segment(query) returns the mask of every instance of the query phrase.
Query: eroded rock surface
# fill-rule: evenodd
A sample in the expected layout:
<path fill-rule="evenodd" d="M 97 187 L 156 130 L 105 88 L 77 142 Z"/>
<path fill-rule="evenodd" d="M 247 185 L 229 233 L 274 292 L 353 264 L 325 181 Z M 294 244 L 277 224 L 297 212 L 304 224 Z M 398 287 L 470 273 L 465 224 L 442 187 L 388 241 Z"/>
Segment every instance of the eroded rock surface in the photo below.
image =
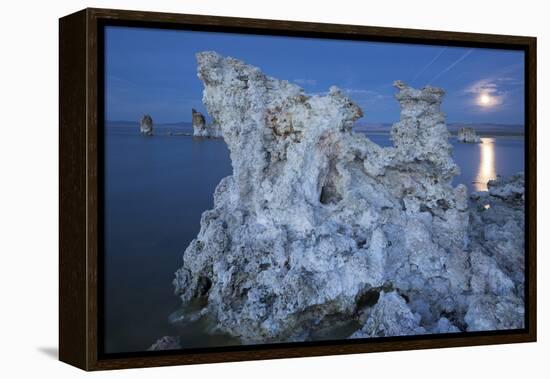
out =
<path fill-rule="evenodd" d="M 459 142 L 470 143 L 480 143 L 481 141 L 474 128 L 470 127 L 463 127 L 458 130 L 457 135 L 457 139 Z"/>
<path fill-rule="evenodd" d="M 214 318 L 219 331 L 238 337 L 245 343 L 309 340 L 315 331 L 357 320 L 362 326 L 351 337 L 453 332 L 479 329 L 484 324 L 494 329 L 523 327 L 523 318 L 504 310 L 522 308 L 521 285 L 518 274 L 499 266 L 492 245 L 522 242 L 514 225 L 487 224 L 488 230 L 480 236 L 472 224 L 484 222 L 485 210 L 471 210 L 465 185 L 452 186 L 451 181 L 459 171 L 452 159 L 448 132 L 440 106 L 444 91 L 438 88 L 413 89 L 398 81 L 396 98 L 401 107 L 401 120 L 392 127 L 391 136 L 394 146 L 385 148 L 352 131 L 353 122 L 362 116 L 361 108 L 334 86 L 326 96 L 310 96 L 294 84 L 266 76 L 257 68 L 212 52 L 197 54 L 199 77 L 204 83 L 203 101 L 210 115 L 219 122 L 232 159 L 233 174 L 221 180 L 214 193 L 214 208 L 203 213 L 200 232 L 187 248 L 174 282 L 177 294 L 186 302 L 199 300 L 205 304 L 200 316 Z M 495 204 L 505 201 L 516 186 L 508 184 L 510 189 L 490 200 Z M 493 193 L 498 194 L 501 186 L 495 184 Z"/>
<path fill-rule="evenodd" d="M 524 291 L 525 263 L 524 246 L 525 212 L 524 174 L 520 173 L 506 178 L 499 177 L 488 182 L 488 191 L 472 193 L 471 222 L 469 234 L 472 242 L 472 271 L 471 286 L 473 293 L 473 298 L 465 316 L 470 331 L 500 329 L 511 329 L 524 326 L 516 321 L 524 319 Z"/>
<path fill-rule="evenodd" d="M 198 137 L 205 137 L 216 138 L 221 137 L 221 130 L 219 125 L 216 121 L 211 124 L 207 124 L 204 115 L 192 108 L 192 116 L 193 136 Z"/>
<path fill-rule="evenodd" d="M 350 338 L 364 338 L 388 336 L 400 336 L 420 334 L 425 334 L 426 330 L 420 326 L 421 315 L 412 312 L 410 307 L 408 307 L 404 298 L 394 291 L 387 293 L 382 291 L 375 305 L 366 309 L 363 316 L 364 320 L 362 329 L 354 333 Z"/>
<path fill-rule="evenodd" d="M 141 118 L 140 123 L 140 133 L 147 136 L 152 136 L 153 134 L 153 121 L 151 116 L 147 114 Z"/>

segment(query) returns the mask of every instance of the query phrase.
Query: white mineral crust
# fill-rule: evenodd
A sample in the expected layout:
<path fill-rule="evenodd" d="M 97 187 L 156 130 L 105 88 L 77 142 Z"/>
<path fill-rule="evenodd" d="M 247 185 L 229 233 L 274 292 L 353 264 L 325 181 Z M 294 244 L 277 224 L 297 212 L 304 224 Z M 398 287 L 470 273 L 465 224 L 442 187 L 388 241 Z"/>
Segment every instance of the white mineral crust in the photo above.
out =
<path fill-rule="evenodd" d="M 392 147 L 383 148 L 352 129 L 353 122 L 362 116 L 362 110 L 334 86 L 326 96 L 308 95 L 294 84 L 266 76 L 257 68 L 210 51 L 197 54 L 199 78 L 204 82 L 203 101 L 210 115 L 219 123 L 232 160 L 233 174 L 221 180 L 214 193 L 214 209 L 203 212 L 200 232 L 185 250 L 182 267 L 176 272 L 175 287 L 183 302 L 201 300 L 206 305 L 200 314 L 215 320 L 217 331 L 231 334 L 246 343 L 309 340 L 314 331 L 355 320 L 363 325 L 351 337 L 385 336 L 523 327 L 523 259 L 523 189 L 516 183 L 493 183 L 488 194 L 469 199 L 465 185 L 451 186 L 458 169 L 451 157 L 449 135 L 440 106 L 444 91 L 438 88 L 413 89 L 398 80 L 396 98 L 401 107 L 401 120 L 391 128 Z M 509 210 L 509 197 L 516 208 Z"/>

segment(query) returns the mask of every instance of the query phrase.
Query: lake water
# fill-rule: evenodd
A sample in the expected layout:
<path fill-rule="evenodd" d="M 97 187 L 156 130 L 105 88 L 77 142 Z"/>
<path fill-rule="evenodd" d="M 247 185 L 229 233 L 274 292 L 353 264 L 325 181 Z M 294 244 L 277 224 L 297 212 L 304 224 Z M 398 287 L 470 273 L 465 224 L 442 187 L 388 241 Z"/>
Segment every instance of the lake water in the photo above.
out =
<path fill-rule="evenodd" d="M 200 214 L 213 206 L 212 194 L 220 179 L 232 173 L 228 150 L 222 139 L 196 139 L 185 136 L 167 136 L 167 130 L 157 130 L 155 137 L 144 137 L 137 134 L 137 127 L 107 127 L 105 138 L 105 240 L 104 299 L 105 353 L 144 351 L 161 336 L 180 335 L 185 347 L 217 346 L 237 343 L 226 336 L 207 336 L 202 332 L 206 326 L 199 323 L 185 326 L 169 322 L 169 318 L 181 305 L 178 297 L 174 295 L 172 283 L 174 273 L 182 264 L 182 256 L 186 247 L 199 231 Z M 509 175 L 524 170 L 524 140 L 521 136 L 484 138 L 482 144 L 462 144 L 452 140 L 455 160 L 463 172 L 455 180 L 455 184 L 464 183 L 472 190 L 486 190 L 485 182 L 498 174 Z M 390 146 L 390 141 L 387 135 L 368 136 L 379 145 Z"/>
<path fill-rule="evenodd" d="M 450 140 L 453 147 L 453 157 L 455 162 L 460 168 L 461 173 L 453 179 L 453 184 L 456 185 L 462 183 L 466 185 L 470 191 L 483 191 L 487 190 L 487 182 L 492 179 L 495 179 L 497 174 L 505 176 L 515 174 L 524 170 L 524 138 L 520 136 L 481 137 L 483 143 L 477 144 L 459 143 L 453 136 Z M 388 135 L 367 135 L 371 140 L 382 146 L 391 146 L 391 142 Z"/>

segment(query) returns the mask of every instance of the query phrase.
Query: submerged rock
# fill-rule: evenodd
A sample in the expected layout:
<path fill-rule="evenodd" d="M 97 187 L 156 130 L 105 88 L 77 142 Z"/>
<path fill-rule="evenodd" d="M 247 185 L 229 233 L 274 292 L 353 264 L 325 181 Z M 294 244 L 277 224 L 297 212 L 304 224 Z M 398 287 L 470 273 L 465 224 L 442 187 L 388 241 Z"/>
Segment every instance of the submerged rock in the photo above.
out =
<path fill-rule="evenodd" d="M 387 336 L 399 336 L 421 334 L 425 334 L 426 330 L 420 326 L 421 315 L 417 314 L 413 314 L 411 310 L 406 304 L 405 299 L 394 291 L 387 293 L 382 291 L 376 304 L 365 311 L 366 317 L 362 329 L 354 333 L 350 338 L 361 338 Z"/>
<path fill-rule="evenodd" d="M 436 327 L 429 332 L 439 334 L 444 333 L 456 333 L 460 332 L 460 329 L 459 329 L 455 326 L 445 317 L 441 317 L 435 326 Z"/>
<path fill-rule="evenodd" d="M 481 141 L 479 137 L 478 137 L 474 128 L 470 127 L 463 127 L 458 130 L 457 136 L 457 140 L 460 142 L 469 143 L 480 143 Z"/>
<path fill-rule="evenodd" d="M 204 115 L 192 108 L 192 116 L 193 136 L 198 137 L 205 137 L 216 138 L 221 137 L 221 130 L 219 125 L 216 121 L 211 124 L 207 125 Z"/>
<path fill-rule="evenodd" d="M 181 349 L 180 337 L 168 336 L 164 336 L 158 340 L 150 347 L 146 350 L 152 351 L 167 350 L 174 350 Z"/>
<path fill-rule="evenodd" d="M 141 118 L 140 125 L 140 133 L 147 136 L 152 136 L 153 134 L 153 121 L 151 116 L 147 114 Z"/>
<path fill-rule="evenodd" d="M 203 100 L 209 112 L 219 123 L 232 160 L 233 174 L 221 180 L 214 193 L 214 208 L 203 213 L 199 233 L 186 249 L 174 282 L 176 292 L 184 302 L 200 300 L 206 305 L 202 314 L 217 319 L 217 330 L 240 338 L 245 343 L 309 340 L 320 329 L 354 319 L 365 325 L 351 337 L 380 336 L 475 329 L 478 315 L 492 312 L 504 292 L 512 302 L 518 300 L 519 283 L 505 272 L 497 279 L 509 287 L 499 288 L 496 277 L 487 277 L 484 268 L 474 266 L 494 259 L 494 253 L 472 236 L 471 217 L 465 185 L 451 186 L 452 179 L 460 171 L 452 159 L 448 132 L 440 106 L 444 91 L 438 88 L 413 89 L 398 80 L 396 97 L 401 107 L 401 120 L 391 128 L 393 146 L 384 148 L 352 130 L 353 122 L 362 116 L 361 108 L 334 86 L 326 96 L 310 96 L 294 84 L 266 76 L 259 69 L 232 58 L 225 58 L 211 51 L 197 54 L 199 78 L 204 82 Z M 494 328 L 522 327 L 523 319 L 513 314 L 505 320 L 496 316 L 486 322 Z"/>

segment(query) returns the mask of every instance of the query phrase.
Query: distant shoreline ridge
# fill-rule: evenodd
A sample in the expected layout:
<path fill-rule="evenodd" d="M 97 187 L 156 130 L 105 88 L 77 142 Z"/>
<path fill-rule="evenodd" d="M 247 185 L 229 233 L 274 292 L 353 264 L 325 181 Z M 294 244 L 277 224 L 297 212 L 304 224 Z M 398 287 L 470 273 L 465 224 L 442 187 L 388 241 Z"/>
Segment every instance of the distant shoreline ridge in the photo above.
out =
<path fill-rule="evenodd" d="M 525 136 L 523 124 L 512 124 L 482 123 L 478 124 L 472 123 L 448 123 L 447 126 L 452 136 L 456 136 L 459 128 L 466 127 L 473 127 L 478 135 L 482 136 Z M 389 134 L 393 123 L 356 123 L 354 126 L 354 131 L 366 134 Z M 192 129 L 192 122 L 182 121 L 180 122 L 155 123 L 155 128 L 188 128 Z M 122 127 L 139 126 L 139 122 L 122 120 L 111 121 L 107 120 L 106 123 L 109 127 Z"/>

